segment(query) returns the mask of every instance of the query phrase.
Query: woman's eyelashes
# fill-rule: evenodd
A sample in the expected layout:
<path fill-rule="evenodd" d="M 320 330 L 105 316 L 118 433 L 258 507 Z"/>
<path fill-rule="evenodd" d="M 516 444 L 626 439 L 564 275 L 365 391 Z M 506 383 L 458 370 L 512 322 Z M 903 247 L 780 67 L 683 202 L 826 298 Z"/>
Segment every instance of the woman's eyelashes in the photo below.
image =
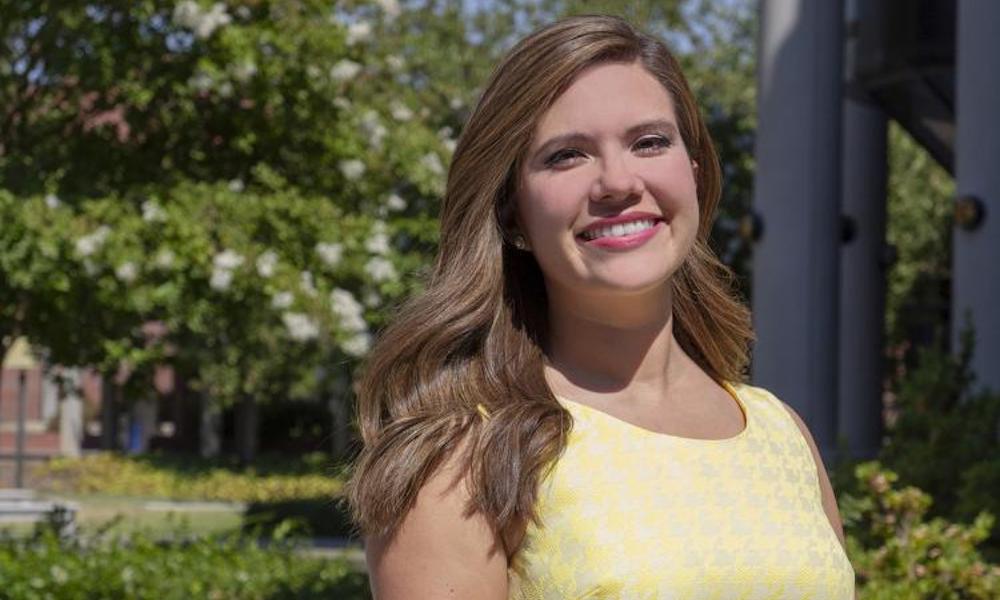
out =
<path fill-rule="evenodd" d="M 650 156 L 657 155 L 671 146 L 671 142 L 669 138 L 663 135 L 647 135 L 638 139 L 632 146 L 633 151 L 642 156 Z M 552 153 L 544 161 L 545 167 L 566 167 L 575 164 L 577 159 L 586 157 L 586 153 L 582 150 L 575 148 L 563 148 Z"/>
<path fill-rule="evenodd" d="M 637 150 L 649 154 L 656 154 L 665 149 L 670 147 L 671 143 L 669 139 L 665 136 L 659 135 L 648 135 L 639 139 L 634 146 Z"/>
<path fill-rule="evenodd" d="M 546 167 L 563 166 L 568 165 L 571 158 L 582 157 L 583 153 L 577 149 L 569 148 L 561 149 L 553 153 L 545 161 Z"/>

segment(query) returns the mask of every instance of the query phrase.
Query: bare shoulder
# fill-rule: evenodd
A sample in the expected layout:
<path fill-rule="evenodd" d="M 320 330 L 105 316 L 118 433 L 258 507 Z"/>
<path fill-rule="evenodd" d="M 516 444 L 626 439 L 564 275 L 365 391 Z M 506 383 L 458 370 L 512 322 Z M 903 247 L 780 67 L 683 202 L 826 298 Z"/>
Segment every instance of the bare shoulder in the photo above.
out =
<path fill-rule="evenodd" d="M 377 600 L 448 598 L 466 598 L 501 599 L 507 596 L 507 563 L 504 551 L 486 520 L 480 514 L 468 515 L 467 508 L 470 496 L 464 475 L 453 459 L 448 461 L 428 479 L 395 535 L 390 538 L 371 538 L 366 541 L 366 556 L 374 595 Z"/>
<path fill-rule="evenodd" d="M 813 437 L 805 423 L 793 408 L 779 398 L 779 401 L 789 413 L 801 432 L 809 447 L 816 465 L 823 507 L 833 529 L 842 545 L 846 545 L 842 522 L 840 517 L 835 494 L 821 456 Z"/>

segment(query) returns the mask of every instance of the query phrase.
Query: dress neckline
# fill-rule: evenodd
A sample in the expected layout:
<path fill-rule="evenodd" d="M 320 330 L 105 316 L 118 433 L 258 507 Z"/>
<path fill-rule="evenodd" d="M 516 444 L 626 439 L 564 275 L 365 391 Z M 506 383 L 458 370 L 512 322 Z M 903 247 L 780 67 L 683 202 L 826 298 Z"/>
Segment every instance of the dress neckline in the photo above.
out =
<path fill-rule="evenodd" d="M 711 445 L 723 445 L 736 442 L 748 436 L 752 421 L 744 399 L 740 395 L 737 389 L 731 383 L 723 381 L 719 383 L 736 403 L 743 415 L 744 425 L 743 429 L 735 435 L 725 438 L 697 438 L 682 436 L 655 431 L 616 417 L 596 408 L 557 394 L 556 398 L 568 408 L 574 407 L 585 413 L 602 420 L 610 422 L 616 426 L 637 432 L 647 437 L 660 438 L 688 443 Z"/>

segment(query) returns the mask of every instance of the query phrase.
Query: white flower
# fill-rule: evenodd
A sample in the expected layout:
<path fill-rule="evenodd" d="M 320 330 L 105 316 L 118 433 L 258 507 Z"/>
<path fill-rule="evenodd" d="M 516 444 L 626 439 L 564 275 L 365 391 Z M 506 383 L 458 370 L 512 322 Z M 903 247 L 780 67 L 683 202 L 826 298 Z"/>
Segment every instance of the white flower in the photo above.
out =
<path fill-rule="evenodd" d="M 405 66 L 405 62 L 403 58 L 397 55 L 388 55 L 385 60 L 388 67 L 391 71 L 397 72 L 402 70 Z"/>
<path fill-rule="evenodd" d="M 392 262 L 383 257 L 377 256 L 370 259 L 365 265 L 365 271 L 374 282 L 382 282 L 392 280 L 396 278 L 396 272 Z"/>
<path fill-rule="evenodd" d="M 373 290 L 369 290 L 365 295 L 363 299 L 364 305 L 370 308 L 373 308 L 377 307 L 381 304 L 382 300 L 381 296 Z"/>
<path fill-rule="evenodd" d="M 358 179 L 365 173 L 366 167 L 362 161 L 357 159 L 347 159 L 339 162 L 339 169 L 346 179 L 353 181 Z"/>
<path fill-rule="evenodd" d="M 435 152 L 430 152 L 421 157 L 420 164 L 432 174 L 436 176 L 440 176 L 444 174 L 444 167 L 439 156 Z"/>
<path fill-rule="evenodd" d="M 366 249 L 373 254 L 384 255 L 390 253 L 390 241 L 385 222 L 380 221 L 376 221 L 373 226 L 372 231 L 366 241 L 365 244 Z"/>
<path fill-rule="evenodd" d="M 408 121 L 413 118 L 413 111 L 403 103 L 397 100 L 392 103 L 390 107 L 390 112 L 395 120 L 403 122 Z"/>
<path fill-rule="evenodd" d="M 457 141 L 453 139 L 447 139 L 442 141 L 443 145 L 448 152 L 452 154 L 454 153 L 457 145 Z"/>
<path fill-rule="evenodd" d="M 274 274 L 278 259 L 277 254 L 272 250 L 267 250 L 258 256 L 256 263 L 257 272 L 261 277 L 270 278 Z"/>
<path fill-rule="evenodd" d="M 311 296 L 316 296 L 317 291 L 312 273 L 309 271 L 303 271 L 300 275 L 300 288 L 306 293 Z"/>
<path fill-rule="evenodd" d="M 83 262 L 84 271 L 90 276 L 94 276 L 98 273 L 99 269 L 98 265 L 93 261 L 89 259 L 84 259 Z"/>
<path fill-rule="evenodd" d="M 233 277 L 233 270 L 242 265 L 244 261 L 244 257 L 232 250 L 228 249 L 213 256 L 213 271 L 210 280 L 210 285 L 214 290 L 221 291 L 225 291 L 230 287 Z"/>
<path fill-rule="evenodd" d="M 315 339 L 319 333 L 319 327 L 315 320 L 302 313 L 287 312 L 282 315 L 282 320 L 291 338 L 297 341 L 307 341 L 311 339 Z"/>
<path fill-rule="evenodd" d="M 332 104 L 339 109 L 345 111 L 349 110 L 352 106 L 350 100 L 344 97 L 338 96 L 333 99 Z"/>
<path fill-rule="evenodd" d="M 354 78 L 360 72 L 362 67 L 359 63 L 347 59 L 343 59 L 334 64 L 329 73 L 331 78 L 338 82 L 343 82 Z"/>
<path fill-rule="evenodd" d="M 199 4 L 192 0 L 185 0 L 176 4 L 172 17 L 174 23 L 186 28 L 190 28 L 194 26 L 201 14 L 201 10 Z"/>
<path fill-rule="evenodd" d="M 110 228 L 105 225 L 101 225 L 89 234 L 78 239 L 75 244 L 76 252 L 83 257 L 88 257 L 94 254 L 104 243 L 110 233 Z"/>
<path fill-rule="evenodd" d="M 306 73 L 310 79 L 317 79 L 320 77 L 321 71 L 316 65 L 311 64 L 306 67 Z"/>
<path fill-rule="evenodd" d="M 134 282 L 137 276 L 138 272 L 136 265 L 132 262 L 125 262 L 118 266 L 115 271 L 116 278 L 125 283 L 130 283 Z"/>
<path fill-rule="evenodd" d="M 464 102 L 462 98 L 456 96 L 451 98 L 449 102 L 450 109 L 457 110 L 464 106 Z"/>
<path fill-rule="evenodd" d="M 380 149 L 384 138 L 387 134 L 387 130 L 380 120 L 378 114 L 374 111 L 369 109 L 364 112 L 361 118 L 361 129 L 364 137 L 369 140 L 373 148 Z"/>
<path fill-rule="evenodd" d="M 272 297 L 271 304 L 272 307 L 279 310 L 288 308 L 294 303 L 294 295 L 290 292 L 284 291 L 276 294 Z"/>
<path fill-rule="evenodd" d="M 232 270 L 242 265 L 244 261 L 244 257 L 232 250 L 228 249 L 213 256 L 213 265 L 216 270 Z"/>
<path fill-rule="evenodd" d="M 146 223 L 161 222 L 166 219 L 166 215 L 162 208 L 154 201 L 148 200 L 141 204 L 142 218 Z"/>
<path fill-rule="evenodd" d="M 341 344 L 341 349 L 347 354 L 354 357 L 360 357 L 367 353 L 371 345 L 371 335 L 366 332 L 361 332 L 353 335 L 347 340 Z"/>
<path fill-rule="evenodd" d="M 257 65 L 251 60 L 245 60 L 233 68 L 232 73 L 234 78 L 241 83 L 245 83 L 251 79 L 257 72 Z"/>
<path fill-rule="evenodd" d="M 353 333 L 367 331 L 367 325 L 363 316 L 363 307 L 349 291 L 339 288 L 334 288 L 330 294 L 331 311 L 338 318 L 340 325 L 345 331 Z"/>
<path fill-rule="evenodd" d="M 231 17 L 226 11 L 224 3 L 217 3 L 207 12 L 203 12 L 198 3 L 192 0 L 185 0 L 177 5 L 173 13 L 173 21 L 182 27 L 192 30 L 195 36 L 200 39 L 207 39 L 218 28 L 231 22 Z"/>
<path fill-rule="evenodd" d="M 386 206 L 391 210 L 396 211 L 400 211 L 405 209 L 407 205 L 406 201 L 402 197 L 395 193 L 391 193 L 386 199 Z"/>
<path fill-rule="evenodd" d="M 53 580 L 58 584 L 63 584 L 67 582 L 69 577 L 65 569 L 58 565 L 52 565 L 50 568 L 50 574 Z"/>
<path fill-rule="evenodd" d="M 401 7 L 398 0 L 376 0 L 377 3 L 381 8 L 388 20 L 393 20 L 401 14 Z"/>
<path fill-rule="evenodd" d="M 232 83 L 228 81 L 224 81 L 218 88 L 218 92 L 221 97 L 226 98 L 231 97 L 233 92 L 233 88 Z"/>
<path fill-rule="evenodd" d="M 198 91 L 204 92 L 210 90 L 214 84 L 214 80 L 211 75 L 203 71 L 199 71 L 189 79 L 189 84 Z"/>
<path fill-rule="evenodd" d="M 47 207 L 51 209 L 55 209 L 59 207 L 61 203 L 60 199 L 54 194 L 49 194 L 45 197 L 44 201 Z"/>
<path fill-rule="evenodd" d="M 352 46 L 359 42 L 366 42 L 371 38 L 372 32 L 372 27 L 370 23 L 366 21 L 359 21 L 359 22 L 351 24 L 348 28 L 346 39 L 347 46 Z"/>
<path fill-rule="evenodd" d="M 233 272 L 229 270 L 217 268 L 213 270 L 209 283 L 211 288 L 217 291 L 226 291 L 231 285 L 233 277 Z"/>
<path fill-rule="evenodd" d="M 315 250 L 325 264 L 329 267 L 334 267 L 340 262 L 343 251 L 342 244 L 321 242 L 316 245 Z"/>
<path fill-rule="evenodd" d="M 242 179 L 236 178 L 228 181 L 228 188 L 231 192 L 238 193 L 242 192 L 245 188 L 245 184 Z"/>
<path fill-rule="evenodd" d="M 154 265 L 163 269 L 168 269 L 174 265 L 175 255 L 170 249 L 161 249 L 154 258 Z"/>

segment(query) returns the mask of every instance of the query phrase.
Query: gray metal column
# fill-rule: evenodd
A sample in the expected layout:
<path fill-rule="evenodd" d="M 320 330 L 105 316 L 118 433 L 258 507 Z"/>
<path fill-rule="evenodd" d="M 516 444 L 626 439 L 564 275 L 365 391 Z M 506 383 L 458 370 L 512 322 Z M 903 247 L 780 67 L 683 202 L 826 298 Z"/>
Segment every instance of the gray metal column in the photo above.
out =
<path fill-rule="evenodd" d="M 879 448 L 882 434 L 882 382 L 885 292 L 884 250 L 885 246 L 887 153 L 886 142 L 886 116 L 876 107 L 848 98 L 844 100 L 843 167 L 843 211 L 851 226 L 841 251 L 840 286 L 840 323 L 838 426 L 838 437 L 846 440 L 850 456 L 857 458 L 874 458 Z"/>
<path fill-rule="evenodd" d="M 957 348 L 958 335 L 965 324 L 965 312 L 971 313 L 976 339 L 973 367 L 979 383 L 1000 392 L 1000 258 L 1000 36 L 1000 2 L 993 0 L 961 0 L 958 4 L 956 86 L 957 119 L 955 165 L 958 197 L 975 196 L 985 209 L 983 221 L 973 230 L 955 229 L 953 247 L 952 330 L 953 347 Z"/>
<path fill-rule="evenodd" d="M 761 0 L 760 13 L 758 128 L 756 146 L 757 164 L 754 205 L 763 222 L 762 237 L 753 254 L 753 306 L 756 334 L 752 373 L 755 384 L 766 387 L 791 406 L 805 419 L 826 461 L 831 462 L 835 448 L 838 344 L 838 267 L 840 244 L 840 144 L 843 10 L 841 1 Z"/>
<path fill-rule="evenodd" d="M 837 438 L 846 441 L 848 454 L 853 458 L 870 459 L 877 455 L 882 435 L 882 390 L 885 294 L 885 243 L 887 188 L 887 117 L 860 89 L 847 89 L 843 103 L 842 170 L 842 211 L 846 219 L 847 229 L 841 250 L 840 275 L 838 429 Z M 846 0 L 848 31 L 857 31 L 856 23 L 865 16 L 864 9 L 873 5 L 863 0 Z M 849 34 L 846 40 L 845 73 L 855 73 L 857 39 Z"/>

